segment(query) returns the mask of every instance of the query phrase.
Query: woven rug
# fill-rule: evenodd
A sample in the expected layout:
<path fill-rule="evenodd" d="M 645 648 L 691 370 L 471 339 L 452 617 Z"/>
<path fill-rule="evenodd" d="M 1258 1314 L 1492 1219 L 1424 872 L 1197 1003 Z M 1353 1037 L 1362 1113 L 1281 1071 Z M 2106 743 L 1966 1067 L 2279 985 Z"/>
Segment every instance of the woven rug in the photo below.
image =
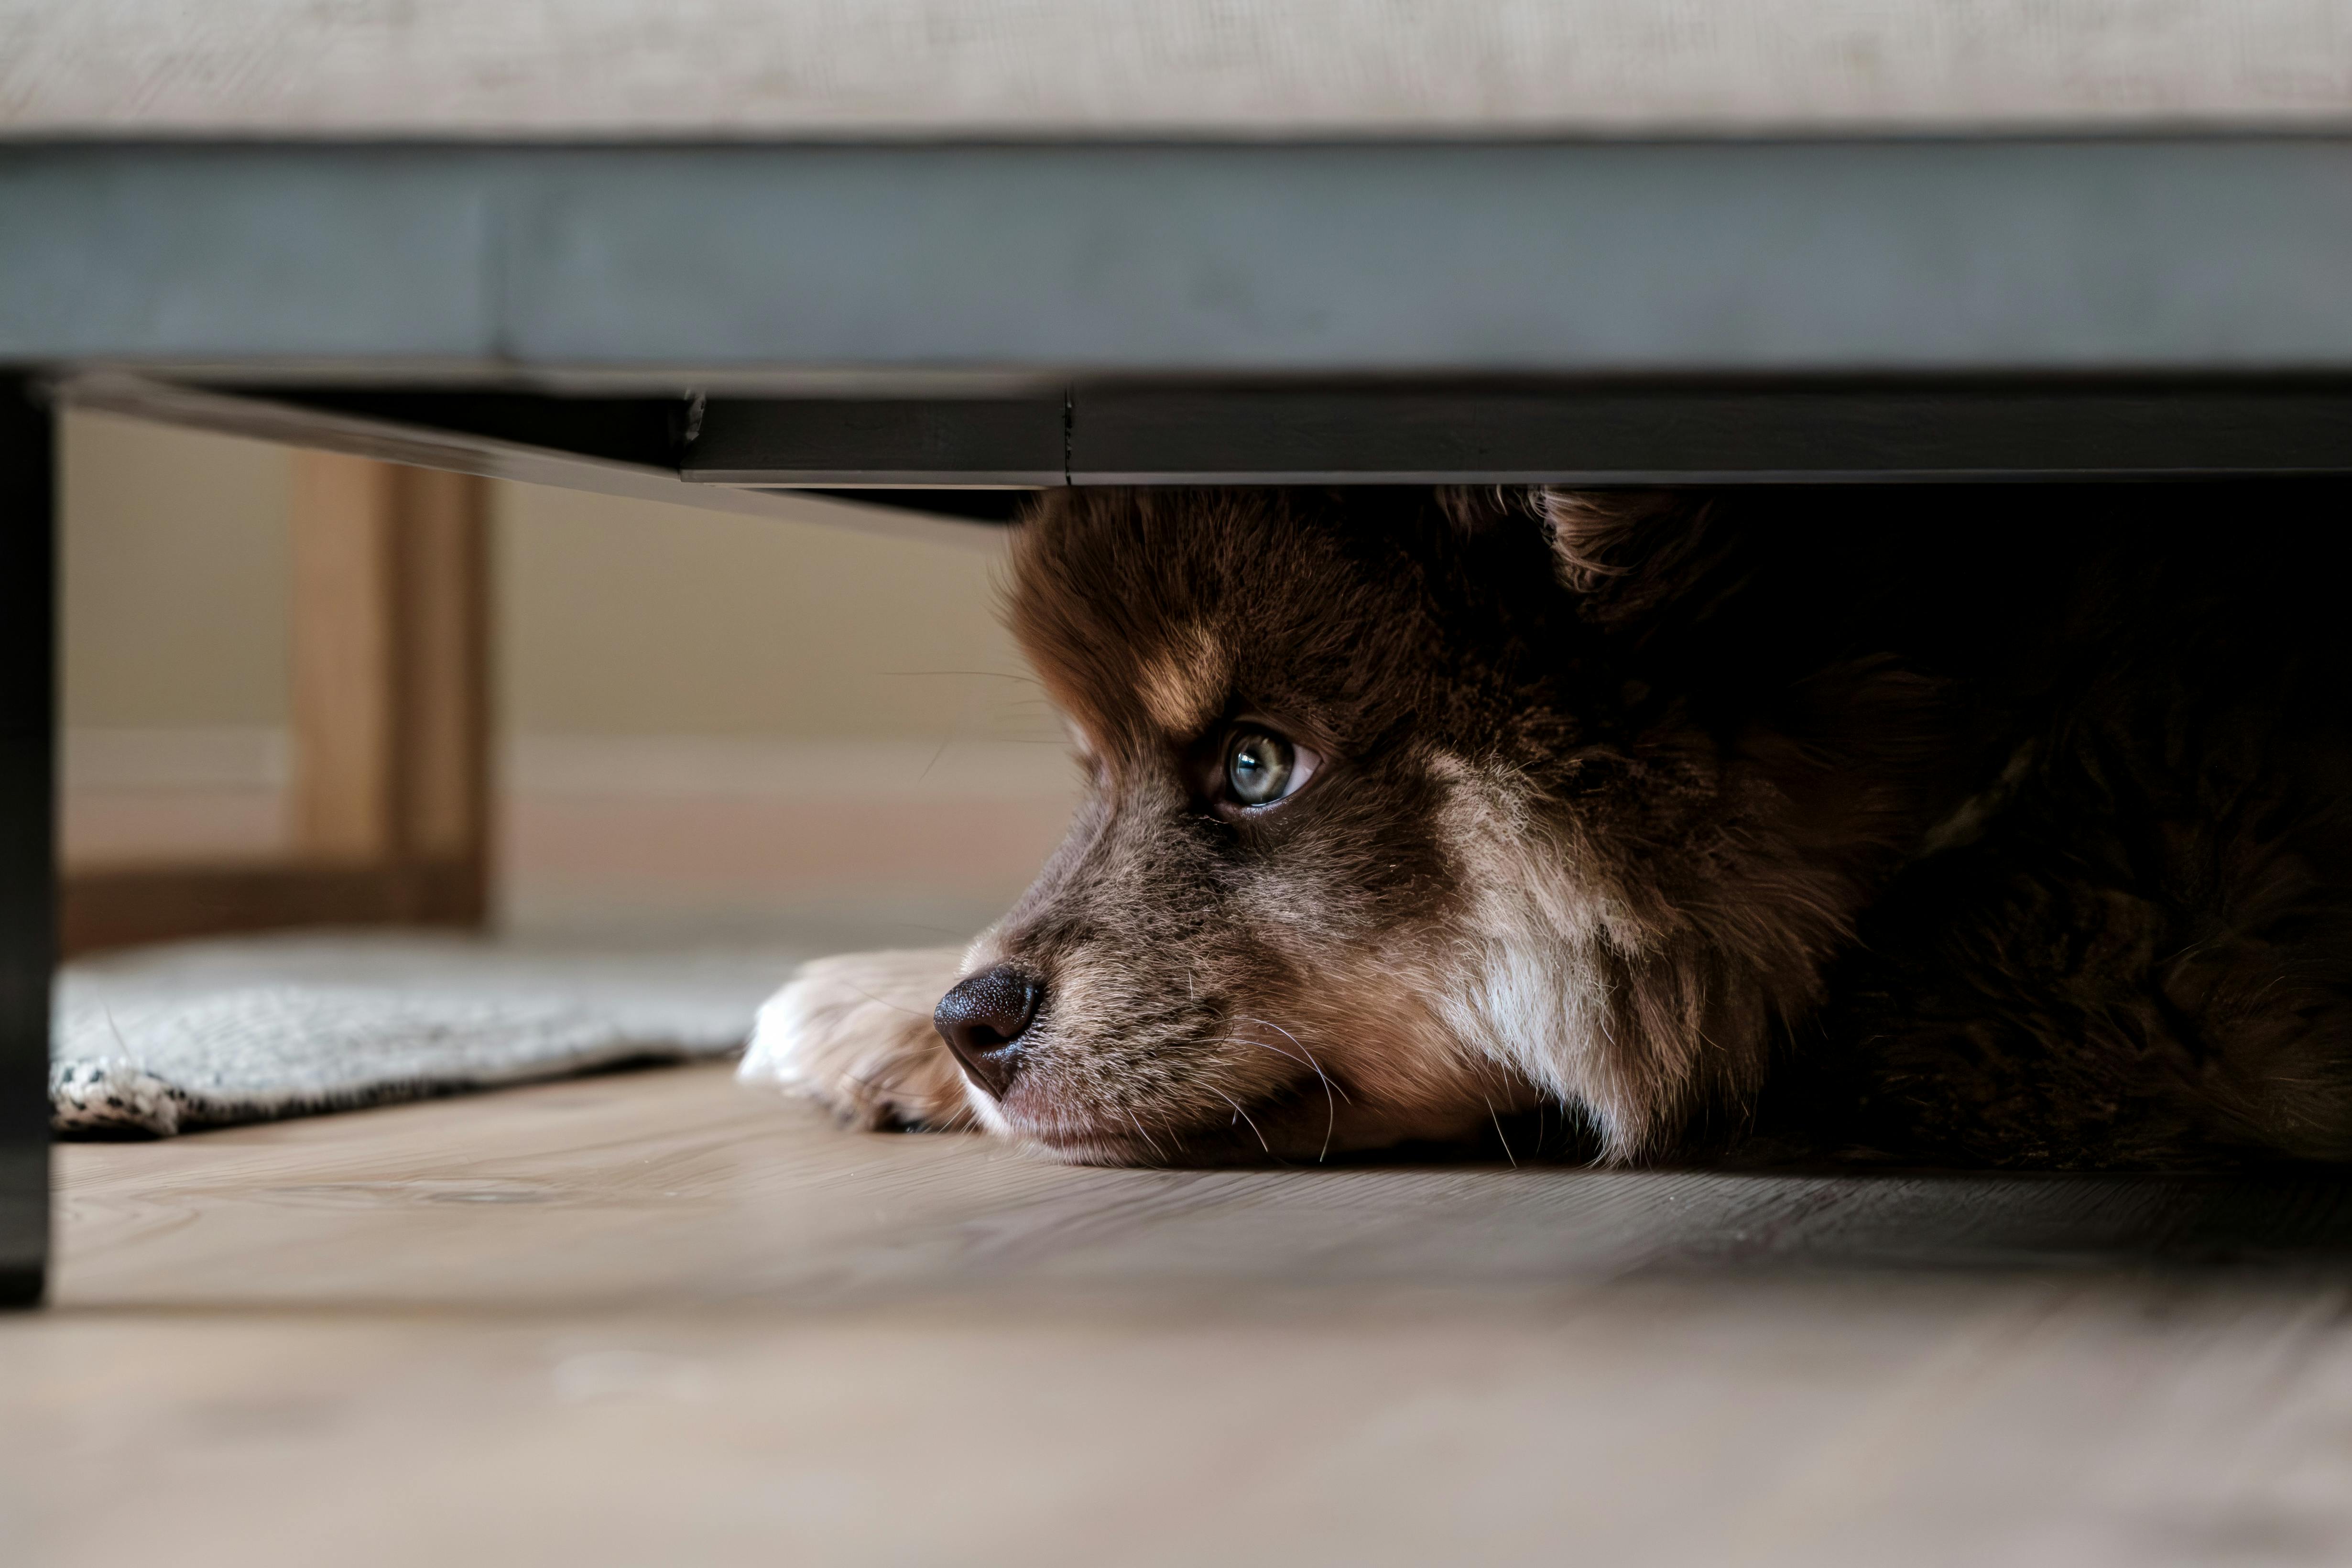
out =
<path fill-rule="evenodd" d="M 794 956 L 771 952 L 588 952 L 517 948 L 491 942 L 381 932 L 247 939 L 178 945 L 68 966 L 60 975 L 52 1021 L 51 1124 L 59 1136 L 167 1136 L 197 1129 L 354 1108 L 542 1079 L 626 1064 L 723 1057 L 741 1047 L 760 1003 L 792 971 Z"/>

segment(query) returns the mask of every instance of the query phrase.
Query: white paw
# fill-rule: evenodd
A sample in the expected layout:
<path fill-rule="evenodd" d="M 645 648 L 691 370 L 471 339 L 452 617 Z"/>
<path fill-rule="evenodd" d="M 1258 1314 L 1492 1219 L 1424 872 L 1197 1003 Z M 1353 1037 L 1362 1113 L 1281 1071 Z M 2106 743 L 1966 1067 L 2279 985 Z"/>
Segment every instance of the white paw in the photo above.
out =
<path fill-rule="evenodd" d="M 845 955 L 812 962 L 762 1006 L 738 1075 L 742 1083 L 772 1086 L 826 1104 L 846 1121 L 861 1127 L 916 1126 L 940 1128 L 965 1124 L 970 1117 L 963 1077 L 932 1026 L 931 1014 L 940 998 L 961 976 L 961 948 Z"/>

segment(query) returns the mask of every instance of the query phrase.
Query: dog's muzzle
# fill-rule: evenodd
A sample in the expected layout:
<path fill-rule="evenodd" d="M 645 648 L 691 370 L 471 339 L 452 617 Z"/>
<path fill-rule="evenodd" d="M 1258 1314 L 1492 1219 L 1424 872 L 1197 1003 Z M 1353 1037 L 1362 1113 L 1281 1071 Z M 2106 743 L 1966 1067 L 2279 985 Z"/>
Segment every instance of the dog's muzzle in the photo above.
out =
<path fill-rule="evenodd" d="M 973 1083 L 1000 1100 L 1010 1088 L 1019 1064 L 1019 1042 L 1035 1016 L 1043 994 L 1040 983 L 1009 965 L 1000 965 L 959 982 L 940 1002 L 933 1015 L 934 1026 Z"/>

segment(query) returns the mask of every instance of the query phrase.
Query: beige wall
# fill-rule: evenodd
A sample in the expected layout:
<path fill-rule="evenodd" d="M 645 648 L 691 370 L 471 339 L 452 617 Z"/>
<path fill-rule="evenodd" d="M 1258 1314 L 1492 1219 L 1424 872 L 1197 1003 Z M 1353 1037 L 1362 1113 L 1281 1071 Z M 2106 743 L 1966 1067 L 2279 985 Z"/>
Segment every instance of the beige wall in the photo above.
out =
<path fill-rule="evenodd" d="M 1043 718 L 1021 658 L 995 619 L 996 552 L 883 538 L 830 525 L 784 522 L 534 487 L 501 486 L 498 507 L 502 709 L 519 732 L 877 738 L 1024 736 L 1037 733 Z"/>
<path fill-rule="evenodd" d="M 66 725 L 81 730 L 280 727 L 287 712 L 287 457 L 279 448 L 76 411 L 65 416 L 62 438 L 62 699 Z"/>
<path fill-rule="evenodd" d="M 819 910 L 826 931 L 858 910 L 866 923 L 825 940 L 903 946 L 970 933 L 1019 891 L 1058 836 L 1076 783 L 1055 721 L 993 616 L 1001 536 L 971 531 L 955 543 L 896 539 L 833 524 L 775 521 L 507 484 L 494 497 L 500 802 L 495 883 L 508 921 L 522 926 L 679 911 Z M 278 448 L 75 413 L 64 426 L 65 850 L 70 864 L 280 854 L 291 845 L 287 795 L 289 454 Z"/>
<path fill-rule="evenodd" d="M 884 538 L 828 525 L 770 521 L 533 487 L 501 485 L 496 505 L 500 724 L 511 733 L 817 739 L 1049 738 L 1055 731 L 994 618 L 994 551 Z M 69 729 L 271 728 L 285 722 L 287 455 L 278 447 L 74 412 L 64 426 L 64 710 Z"/>

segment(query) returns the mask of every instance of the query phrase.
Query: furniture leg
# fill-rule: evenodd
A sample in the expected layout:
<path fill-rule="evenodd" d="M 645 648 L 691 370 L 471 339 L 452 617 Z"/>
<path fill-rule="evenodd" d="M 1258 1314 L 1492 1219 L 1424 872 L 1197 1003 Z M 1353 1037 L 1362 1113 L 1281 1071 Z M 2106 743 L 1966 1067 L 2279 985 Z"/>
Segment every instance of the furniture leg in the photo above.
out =
<path fill-rule="evenodd" d="M 55 668 L 54 431 L 51 411 L 28 378 L 0 374 L 0 1307 L 37 1304 L 44 1293 L 49 1225 L 47 1063 L 56 892 L 54 849 Z"/>

